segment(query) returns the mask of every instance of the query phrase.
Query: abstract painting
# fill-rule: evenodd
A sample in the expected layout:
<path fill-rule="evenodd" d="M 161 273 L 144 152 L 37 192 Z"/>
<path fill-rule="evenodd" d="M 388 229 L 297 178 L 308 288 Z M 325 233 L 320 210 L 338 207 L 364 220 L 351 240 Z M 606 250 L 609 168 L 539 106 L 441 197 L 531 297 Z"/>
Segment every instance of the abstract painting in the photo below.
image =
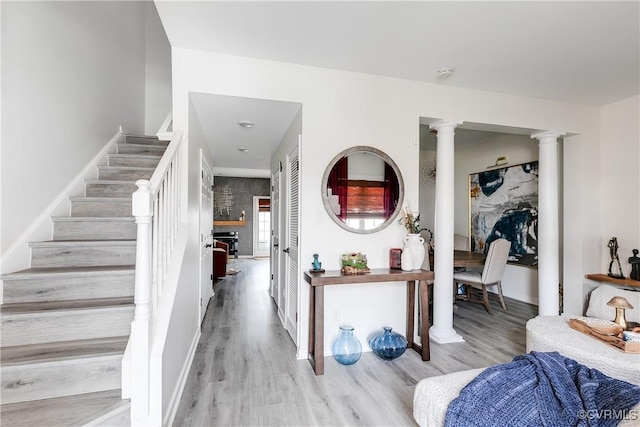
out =
<path fill-rule="evenodd" d="M 508 262 L 517 264 L 536 267 L 538 262 L 537 240 L 538 210 L 538 161 L 532 162 L 475 173 L 469 175 L 470 219 L 471 251 L 485 253 L 493 240 L 504 238 L 511 242 L 511 247 Z"/>

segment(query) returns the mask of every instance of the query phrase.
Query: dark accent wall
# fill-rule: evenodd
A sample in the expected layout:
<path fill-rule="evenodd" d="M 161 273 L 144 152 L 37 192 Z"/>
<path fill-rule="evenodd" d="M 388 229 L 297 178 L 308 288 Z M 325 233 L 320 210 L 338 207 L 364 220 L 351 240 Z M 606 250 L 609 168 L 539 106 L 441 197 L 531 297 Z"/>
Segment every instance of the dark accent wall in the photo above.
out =
<path fill-rule="evenodd" d="M 214 226 L 214 232 L 235 231 L 239 231 L 239 255 L 253 255 L 253 196 L 270 196 L 270 179 L 266 178 L 254 178 L 228 177 L 216 176 L 214 179 L 214 221 L 238 220 L 243 210 L 245 211 L 246 219 L 246 225 L 240 226 Z M 216 202 L 218 192 L 225 186 L 229 188 L 232 196 L 231 207 L 228 216 L 225 208 L 221 214 Z"/>

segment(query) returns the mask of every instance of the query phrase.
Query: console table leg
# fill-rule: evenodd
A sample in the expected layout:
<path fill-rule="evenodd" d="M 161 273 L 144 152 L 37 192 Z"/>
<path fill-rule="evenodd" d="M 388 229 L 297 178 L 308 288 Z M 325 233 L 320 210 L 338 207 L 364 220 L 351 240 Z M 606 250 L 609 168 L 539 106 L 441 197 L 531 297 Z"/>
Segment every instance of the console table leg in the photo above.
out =
<path fill-rule="evenodd" d="M 415 310 L 415 281 L 407 281 L 407 324 L 406 328 L 407 340 L 407 348 L 413 348 L 414 334 L 414 328 L 415 320 L 414 322 Z"/>
<path fill-rule="evenodd" d="M 421 318 L 421 337 L 422 351 L 421 355 L 423 361 L 429 361 L 430 359 L 429 320 L 429 289 L 427 281 L 421 279 L 418 284 L 420 292 L 420 302 L 421 308 L 420 312 Z"/>
<path fill-rule="evenodd" d="M 312 306 L 310 316 L 311 321 L 310 330 L 310 339 L 312 335 L 314 340 L 310 340 L 309 345 L 313 347 L 313 353 L 311 361 L 314 371 L 316 375 L 324 375 L 324 286 L 312 286 L 311 292 L 312 296 Z"/>

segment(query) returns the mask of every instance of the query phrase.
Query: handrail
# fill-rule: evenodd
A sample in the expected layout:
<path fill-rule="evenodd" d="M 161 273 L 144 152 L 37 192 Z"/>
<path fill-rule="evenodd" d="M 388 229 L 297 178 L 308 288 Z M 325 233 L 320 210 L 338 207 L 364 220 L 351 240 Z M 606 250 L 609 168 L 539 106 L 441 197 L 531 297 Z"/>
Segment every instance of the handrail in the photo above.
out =
<path fill-rule="evenodd" d="M 132 211 L 137 227 L 136 259 L 135 274 L 134 317 L 132 322 L 130 343 L 131 349 L 131 417 L 132 425 L 136 424 L 135 420 L 145 420 L 150 414 L 151 349 L 153 347 L 155 316 L 161 298 L 168 268 L 181 221 L 182 189 L 183 176 L 180 145 L 184 134 L 180 131 L 176 131 L 153 174 L 149 180 L 138 180 L 136 184 L 138 188 L 132 195 Z"/>
<path fill-rule="evenodd" d="M 157 133 L 155 134 L 161 139 L 170 139 L 173 133 L 172 132 L 169 128 L 171 127 L 173 119 L 172 116 L 172 112 L 170 111 L 161 125 Z"/>

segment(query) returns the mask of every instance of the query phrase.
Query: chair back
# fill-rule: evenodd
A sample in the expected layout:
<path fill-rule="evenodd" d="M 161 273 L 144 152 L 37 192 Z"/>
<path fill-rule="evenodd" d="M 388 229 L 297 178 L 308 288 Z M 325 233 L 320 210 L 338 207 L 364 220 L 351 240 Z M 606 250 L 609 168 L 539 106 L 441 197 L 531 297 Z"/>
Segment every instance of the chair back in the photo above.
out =
<path fill-rule="evenodd" d="M 500 238 L 494 241 L 490 244 L 484 266 L 481 281 L 485 284 L 489 284 L 496 283 L 502 280 L 502 278 L 507 262 L 511 244 L 508 240 Z"/>

